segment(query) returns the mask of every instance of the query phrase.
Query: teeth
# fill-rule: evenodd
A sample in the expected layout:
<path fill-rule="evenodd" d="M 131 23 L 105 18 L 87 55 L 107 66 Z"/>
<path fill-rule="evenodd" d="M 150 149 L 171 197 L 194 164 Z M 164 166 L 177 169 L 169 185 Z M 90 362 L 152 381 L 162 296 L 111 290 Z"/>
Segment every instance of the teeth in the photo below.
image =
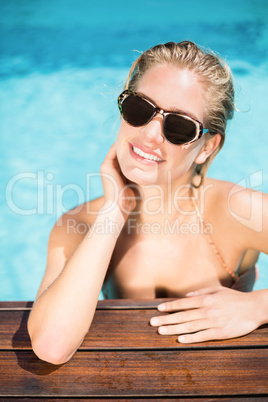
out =
<path fill-rule="evenodd" d="M 147 153 L 144 152 L 140 149 L 134 146 L 133 147 L 133 151 L 140 156 L 146 159 L 147 159 L 155 161 L 163 161 L 163 160 L 154 155 Z"/>

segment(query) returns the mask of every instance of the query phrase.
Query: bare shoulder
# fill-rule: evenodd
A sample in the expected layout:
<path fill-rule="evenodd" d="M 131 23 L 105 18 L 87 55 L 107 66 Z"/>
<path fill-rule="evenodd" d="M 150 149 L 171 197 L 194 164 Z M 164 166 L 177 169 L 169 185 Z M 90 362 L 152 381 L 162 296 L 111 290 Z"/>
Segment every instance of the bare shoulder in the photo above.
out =
<path fill-rule="evenodd" d="M 266 252 L 268 252 L 265 237 L 267 240 L 268 232 L 268 195 L 254 189 L 248 188 L 231 182 L 218 180 L 207 178 L 204 183 L 204 190 L 205 194 L 204 198 L 206 203 L 206 212 L 215 219 L 231 231 L 242 240 L 247 248 L 254 248 Z"/>
<path fill-rule="evenodd" d="M 207 178 L 204 183 L 204 189 L 203 191 L 208 193 L 207 201 L 210 207 L 214 204 L 214 209 L 218 212 L 226 213 L 230 219 L 235 219 L 239 216 L 249 220 L 250 215 L 263 212 L 263 207 L 268 205 L 268 195 L 254 189 L 248 188 L 235 183 Z"/>
<path fill-rule="evenodd" d="M 37 295 L 37 298 L 43 291 L 48 286 L 54 281 L 61 272 L 69 259 L 78 247 L 94 222 L 98 211 L 101 207 L 103 202 L 103 196 L 92 201 L 80 205 L 64 214 L 55 224 L 50 234 L 48 243 L 47 258 L 47 264 L 45 273 Z"/>

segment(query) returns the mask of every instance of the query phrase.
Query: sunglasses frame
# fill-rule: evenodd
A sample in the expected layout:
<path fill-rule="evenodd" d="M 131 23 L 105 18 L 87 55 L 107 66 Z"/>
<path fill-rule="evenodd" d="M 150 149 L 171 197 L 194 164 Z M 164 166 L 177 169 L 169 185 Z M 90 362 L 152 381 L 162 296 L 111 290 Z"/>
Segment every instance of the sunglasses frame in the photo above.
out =
<path fill-rule="evenodd" d="M 165 138 L 168 142 L 174 145 L 187 145 L 192 143 L 196 141 L 201 138 L 203 134 L 207 133 L 210 130 L 204 128 L 201 122 L 187 115 L 182 114 L 174 112 L 165 111 L 159 107 L 149 98 L 137 92 L 131 91 L 133 90 L 126 89 L 119 95 L 118 100 L 118 106 L 121 114 L 124 120 L 129 124 L 134 127 L 142 127 L 148 124 L 157 114 L 161 114 L 163 116 L 162 127 L 162 131 Z M 176 144 L 170 141 L 166 136 L 164 132 L 164 124 L 165 120 L 168 115 L 175 115 L 181 117 L 194 123 L 196 127 L 196 136 L 191 141 L 181 144 Z M 154 112 L 150 119 L 144 124 L 137 126 L 132 125 L 124 118 L 124 114 L 122 109 L 122 105 L 124 101 L 129 95 L 133 95 L 138 97 L 142 99 L 148 103 L 154 108 Z"/>

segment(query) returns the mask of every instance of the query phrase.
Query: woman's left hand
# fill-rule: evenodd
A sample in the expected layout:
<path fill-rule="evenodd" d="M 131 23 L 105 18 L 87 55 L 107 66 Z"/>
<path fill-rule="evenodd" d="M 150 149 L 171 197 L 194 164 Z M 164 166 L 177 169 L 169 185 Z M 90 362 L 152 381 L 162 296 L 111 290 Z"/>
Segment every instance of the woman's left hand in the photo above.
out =
<path fill-rule="evenodd" d="M 201 342 L 211 340 L 235 338 L 250 333 L 260 325 L 258 317 L 258 298 L 255 292 L 246 293 L 220 286 L 216 288 L 203 289 L 199 291 L 188 293 L 185 298 L 180 299 L 170 302 L 163 303 L 158 306 L 158 310 L 162 312 L 167 312 L 172 314 L 158 316 L 152 318 L 150 322 L 152 326 L 159 327 L 158 332 L 163 335 L 179 335 L 178 340 L 182 343 L 190 343 Z"/>

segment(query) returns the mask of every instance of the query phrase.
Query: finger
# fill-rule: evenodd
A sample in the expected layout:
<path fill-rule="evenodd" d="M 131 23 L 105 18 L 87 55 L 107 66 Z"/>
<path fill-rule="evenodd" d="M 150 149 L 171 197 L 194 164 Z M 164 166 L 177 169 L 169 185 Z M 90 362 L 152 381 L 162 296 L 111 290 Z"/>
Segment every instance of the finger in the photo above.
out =
<path fill-rule="evenodd" d="M 196 320 L 189 322 L 185 323 L 176 325 L 162 326 L 158 328 L 158 332 L 162 335 L 174 335 L 183 334 L 183 335 L 199 331 L 206 330 L 210 327 L 210 324 L 208 320 Z"/>
<path fill-rule="evenodd" d="M 119 162 L 118 164 L 116 149 L 115 144 L 113 144 L 106 155 L 106 156 L 101 165 L 100 169 L 101 173 L 105 172 L 108 170 L 106 169 L 115 168 L 117 171 L 119 168 Z"/>
<path fill-rule="evenodd" d="M 104 163 L 105 162 L 109 160 L 114 159 L 116 155 L 116 153 L 115 142 L 110 148 L 106 155 L 104 159 Z"/>
<path fill-rule="evenodd" d="M 208 329 L 192 334 L 185 334 L 178 337 L 178 341 L 181 343 L 194 343 L 203 342 L 211 340 L 214 340 L 223 339 L 219 334 L 216 329 L 211 328 L 213 329 Z"/>
<path fill-rule="evenodd" d="M 116 154 L 116 150 L 115 143 L 113 143 L 109 150 L 107 154 L 107 157 L 109 154 L 110 158 L 112 156 L 113 158 Z"/>
<path fill-rule="evenodd" d="M 212 294 L 220 291 L 222 288 L 220 285 L 219 287 L 207 288 L 201 289 L 197 291 L 190 292 L 186 294 L 186 297 L 199 296 L 208 294 Z"/>
<path fill-rule="evenodd" d="M 170 312 L 174 311 L 191 309 L 196 308 L 203 307 L 203 301 L 202 296 L 196 296 L 198 297 L 184 298 L 180 299 L 169 302 L 162 303 L 157 307 L 160 312 L 165 311 Z"/>
<path fill-rule="evenodd" d="M 176 313 L 158 316 L 154 317 L 150 320 L 150 324 L 153 326 L 157 326 L 174 324 L 178 324 L 196 320 L 204 319 L 208 317 L 206 315 L 206 311 L 203 307 L 198 309 L 182 311 Z"/>

